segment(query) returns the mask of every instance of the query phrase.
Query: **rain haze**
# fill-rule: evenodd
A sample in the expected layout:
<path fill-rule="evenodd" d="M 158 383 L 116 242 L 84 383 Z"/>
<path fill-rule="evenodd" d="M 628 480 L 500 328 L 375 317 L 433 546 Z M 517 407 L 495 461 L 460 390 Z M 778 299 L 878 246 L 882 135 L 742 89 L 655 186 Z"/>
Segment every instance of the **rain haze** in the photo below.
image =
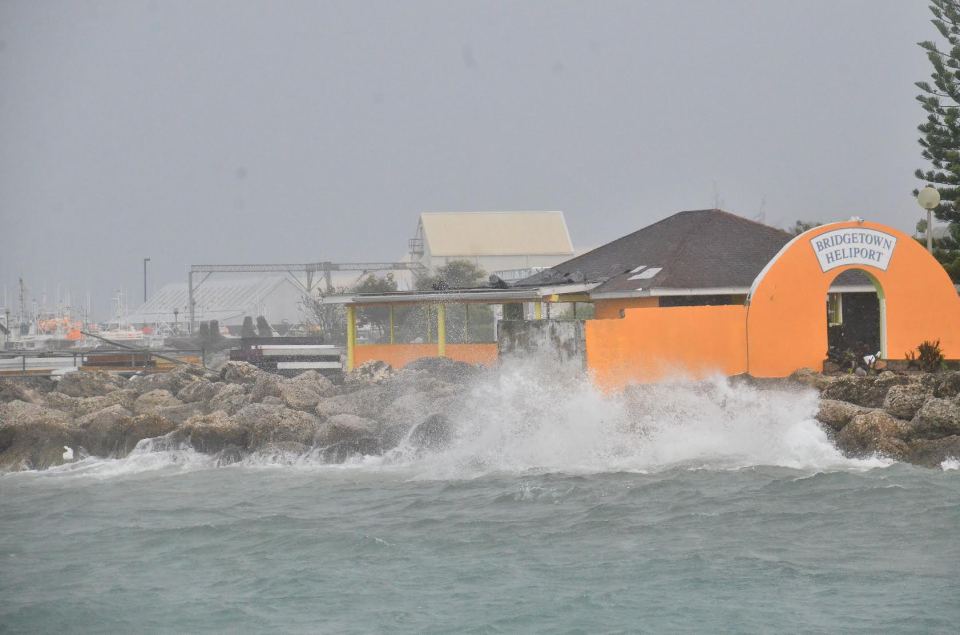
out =
<path fill-rule="evenodd" d="M 17 2 L 0 3 L 0 269 L 7 305 L 13 304 L 18 277 L 50 297 L 59 289 L 91 297 L 95 316 L 106 318 L 113 289 L 125 288 L 134 305 L 140 293 L 142 258 L 151 257 L 150 287 L 185 279 L 189 264 L 396 260 L 402 256 L 422 210 L 564 210 L 577 249 L 595 246 L 681 210 L 715 206 L 780 227 L 804 220 L 837 220 L 856 214 L 911 231 L 921 214 L 910 193 L 917 184 L 911 173 L 921 165 L 916 127 L 923 117 L 913 82 L 927 78 L 930 66 L 916 42 L 937 37 L 923 2 L 489 2 Z"/>

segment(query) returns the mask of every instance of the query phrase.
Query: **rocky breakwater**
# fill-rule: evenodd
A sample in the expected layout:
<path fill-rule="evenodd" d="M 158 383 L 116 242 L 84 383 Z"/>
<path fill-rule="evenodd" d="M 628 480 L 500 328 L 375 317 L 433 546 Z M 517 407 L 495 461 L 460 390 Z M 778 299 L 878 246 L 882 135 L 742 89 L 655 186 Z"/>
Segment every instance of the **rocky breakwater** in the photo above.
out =
<path fill-rule="evenodd" d="M 839 449 L 850 456 L 879 455 L 928 467 L 939 467 L 945 460 L 960 459 L 960 371 L 947 371 L 936 373 L 897 373 L 886 371 L 870 376 L 847 375 L 829 376 L 805 370 L 794 374 L 791 379 L 819 391 L 820 397 L 817 418 L 831 435 Z"/>
<path fill-rule="evenodd" d="M 201 452 L 216 455 L 221 463 L 229 463 L 251 454 L 294 456 L 313 455 L 326 462 L 341 462 L 357 454 L 381 454 L 406 441 L 414 447 L 430 445 L 444 439 L 466 382 L 480 372 L 476 367 L 444 359 L 422 359 L 397 372 L 378 362 L 361 366 L 339 386 L 312 370 L 289 379 L 265 372 L 243 362 L 228 362 L 217 372 L 185 365 L 171 372 L 135 377 L 128 380 L 100 372 L 74 372 L 57 381 L 30 379 L 0 379 L 0 471 L 43 469 L 86 456 L 125 457 L 145 438 L 170 448 L 190 446 Z"/>

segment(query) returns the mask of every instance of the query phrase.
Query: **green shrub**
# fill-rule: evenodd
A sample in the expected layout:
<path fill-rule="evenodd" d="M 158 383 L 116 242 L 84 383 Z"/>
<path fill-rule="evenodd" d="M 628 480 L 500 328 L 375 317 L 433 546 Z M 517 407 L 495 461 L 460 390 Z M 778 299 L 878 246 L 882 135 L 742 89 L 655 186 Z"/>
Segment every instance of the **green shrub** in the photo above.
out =
<path fill-rule="evenodd" d="M 912 351 L 907 352 L 906 357 L 909 367 L 916 367 L 925 372 L 935 372 L 941 369 L 945 366 L 944 357 L 940 345 L 940 340 L 934 341 L 923 341 L 917 348 L 917 354 Z"/>

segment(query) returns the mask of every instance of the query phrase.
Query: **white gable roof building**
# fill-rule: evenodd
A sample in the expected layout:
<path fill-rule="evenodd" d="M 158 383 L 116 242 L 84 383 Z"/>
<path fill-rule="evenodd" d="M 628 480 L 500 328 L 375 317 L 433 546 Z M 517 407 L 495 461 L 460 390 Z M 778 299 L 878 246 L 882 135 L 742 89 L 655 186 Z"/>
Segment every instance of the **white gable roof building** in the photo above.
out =
<path fill-rule="evenodd" d="M 524 211 L 520 212 L 429 212 L 421 213 L 415 238 L 410 240 L 410 257 L 432 270 L 454 260 L 468 260 L 490 273 L 550 267 L 574 256 L 574 251 L 563 213 L 558 211 Z"/>

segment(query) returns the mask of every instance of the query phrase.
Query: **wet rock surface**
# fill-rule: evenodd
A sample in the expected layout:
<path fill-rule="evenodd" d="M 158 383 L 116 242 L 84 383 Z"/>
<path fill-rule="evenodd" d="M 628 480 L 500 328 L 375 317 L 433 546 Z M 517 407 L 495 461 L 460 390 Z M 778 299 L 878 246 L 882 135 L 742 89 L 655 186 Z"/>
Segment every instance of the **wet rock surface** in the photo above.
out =
<path fill-rule="evenodd" d="M 821 397 L 817 419 L 831 432 L 838 447 L 849 456 L 880 455 L 929 467 L 937 467 L 947 459 L 960 459 L 960 372 L 952 371 L 933 373 L 896 373 L 885 371 L 875 375 L 858 376 L 850 375 L 818 379 L 819 374 L 807 370 L 797 382 L 818 389 Z"/>
<path fill-rule="evenodd" d="M 187 447 L 216 456 L 218 464 L 229 464 L 253 455 L 282 460 L 305 455 L 336 464 L 364 455 L 383 454 L 401 446 L 415 452 L 441 450 L 450 443 L 471 382 L 487 370 L 447 359 L 430 358 L 416 361 L 399 371 L 381 363 L 364 364 L 338 385 L 313 370 L 288 379 L 241 362 L 229 362 L 218 372 L 185 366 L 168 373 L 124 379 L 103 373 L 74 372 L 59 381 L 0 379 L 0 470 L 44 469 L 80 456 L 123 457 L 147 438 L 157 447 Z M 948 459 L 960 459 L 960 372 L 925 373 L 888 373 L 834 376 L 803 370 L 781 380 L 757 380 L 745 377 L 730 380 L 778 390 L 817 390 L 821 396 L 817 418 L 840 449 L 850 456 L 880 455 L 935 468 Z M 640 414 L 646 409 L 627 390 L 627 403 Z"/>

